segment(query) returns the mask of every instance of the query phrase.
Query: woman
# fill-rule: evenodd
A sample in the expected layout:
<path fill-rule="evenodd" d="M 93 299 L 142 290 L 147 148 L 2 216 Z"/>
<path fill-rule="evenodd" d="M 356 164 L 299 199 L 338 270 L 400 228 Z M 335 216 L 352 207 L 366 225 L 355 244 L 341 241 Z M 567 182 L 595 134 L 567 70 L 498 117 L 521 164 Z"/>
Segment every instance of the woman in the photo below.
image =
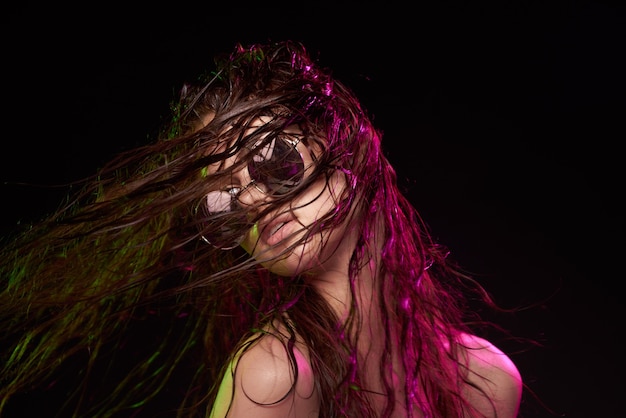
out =
<path fill-rule="evenodd" d="M 518 370 L 507 355 L 469 330 L 464 298 L 470 290 L 484 296 L 479 286 L 446 259 L 447 251 L 431 239 L 417 212 L 397 189 L 395 172 L 381 151 L 381 136 L 352 92 L 311 59 L 303 45 L 289 41 L 244 47 L 239 44 L 232 54 L 216 59 L 216 70 L 195 86 L 184 86 L 167 128 L 156 142 L 121 155 L 103 168 L 51 216 L 22 233 L 2 250 L 2 290 L 0 305 L 4 341 L 0 412 L 21 408 L 28 396 L 61 397 L 58 415 L 105 416 L 319 417 L 516 417 L 523 387 Z"/>

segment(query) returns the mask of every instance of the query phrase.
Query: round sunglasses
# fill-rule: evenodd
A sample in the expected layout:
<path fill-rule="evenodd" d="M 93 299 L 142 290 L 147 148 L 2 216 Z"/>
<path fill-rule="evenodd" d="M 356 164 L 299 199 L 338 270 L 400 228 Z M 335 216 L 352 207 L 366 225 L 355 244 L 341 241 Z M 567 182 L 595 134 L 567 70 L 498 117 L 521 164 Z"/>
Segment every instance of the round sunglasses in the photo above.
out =
<path fill-rule="evenodd" d="M 235 248 L 242 242 L 244 237 L 241 233 L 242 228 L 250 227 L 245 212 L 238 216 L 231 216 L 238 209 L 242 209 L 238 198 L 252 186 L 265 195 L 277 197 L 287 194 L 301 183 L 304 177 L 305 165 L 302 155 L 297 149 L 300 139 L 283 133 L 264 144 L 252 148 L 252 155 L 247 165 L 247 170 L 251 180 L 249 184 L 242 186 L 236 186 L 232 185 L 220 190 L 209 192 L 206 197 L 206 213 L 216 221 L 223 217 L 223 223 L 217 230 L 209 236 L 203 234 L 202 239 L 208 243 L 224 250 Z"/>

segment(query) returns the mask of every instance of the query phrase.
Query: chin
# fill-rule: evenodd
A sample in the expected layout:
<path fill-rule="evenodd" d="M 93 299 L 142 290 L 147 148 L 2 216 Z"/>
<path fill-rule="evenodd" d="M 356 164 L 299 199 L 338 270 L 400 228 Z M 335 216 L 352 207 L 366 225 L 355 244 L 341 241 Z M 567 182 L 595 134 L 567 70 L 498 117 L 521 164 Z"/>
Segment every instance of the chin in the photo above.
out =
<path fill-rule="evenodd" d="M 290 277 L 299 275 L 311 269 L 312 260 L 316 258 L 311 256 L 310 245 L 304 244 L 290 250 L 287 250 L 289 244 L 267 247 L 258 242 L 255 244 L 253 242 L 246 240 L 241 245 L 244 250 L 259 262 L 266 269 L 275 274 L 286 277 Z"/>
<path fill-rule="evenodd" d="M 301 234 L 288 237 L 273 245 L 268 245 L 259 237 L 258 230 L 252 229 L 241 244 L 242 248 L 268 270 L 273 273 L 285 277 L 291 277 L 304 274 L 323 271 L 325 263 L 320 260 L 324 258 L 333 259 L 336 250 L 343 241 L 342 231 L 333 231 L 332 235 L 325 238 L 319 234 L 310 237 L 304 242 L 297 243 L 303 238 Z M 335 249 L 327 254 L 329 248 Z M 294 248 L 288 249 L 295 244 Z"/>
<path fill-rule="evenodd" d="M 301 251 L 297 249 L 267 261 L 261 263 L 266 269 L 275 274 L 286 277 L 290 277 L 302 274 L 304 272 L 310 269 L 306 261 L 307 257 L 302 255 Z"/>

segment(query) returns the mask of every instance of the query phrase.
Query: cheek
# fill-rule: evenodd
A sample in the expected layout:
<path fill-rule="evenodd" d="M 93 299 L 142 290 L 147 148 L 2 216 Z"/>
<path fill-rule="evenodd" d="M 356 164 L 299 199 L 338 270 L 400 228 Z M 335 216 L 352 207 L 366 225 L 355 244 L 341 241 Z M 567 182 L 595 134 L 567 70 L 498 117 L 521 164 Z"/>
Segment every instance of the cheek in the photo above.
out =
<path fill-rule="evenodd" d="M 345 183 L 334 176 L 329 179 L 321 179 L 309 187 L 306 192 L 292 203 L 295 215 L 305 228 L 310 226 L 320 219 L 335 211 L 345 188 Z"/>
<path fill-rule="evenodd" d="M 323 216 L 336 209 L 340 203 L 346 188 L 347 183 L 342 173 L 335 171 L 330 177 L 329 179 L 322 181 L 317 185 L 314 195 L 318 196 L 318 211 L 319 217 Z"/>

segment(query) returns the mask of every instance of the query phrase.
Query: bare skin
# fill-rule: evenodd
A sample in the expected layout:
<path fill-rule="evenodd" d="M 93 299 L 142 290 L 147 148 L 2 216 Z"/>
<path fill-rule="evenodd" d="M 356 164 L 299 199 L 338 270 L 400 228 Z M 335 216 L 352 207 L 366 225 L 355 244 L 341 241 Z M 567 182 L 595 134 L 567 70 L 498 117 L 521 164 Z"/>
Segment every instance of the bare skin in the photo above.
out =
<path fill-rule="evenodd" d="M 314 385 L 314 378 L 306 346 L 301 342 L 297 343 L 294 352 L 299 373 L 296 381 L 284 344 L 277 338 L 266 334 L 254 343 L 251 348 L 235 358 L 221 386 L 216 403 L 211 413 L 210 418 L 236 418 L 317 417 L 319 413 L 319 398 Z M 268 262 L 265 267 L 277 274 L 285 276 L 306 273 L 307 280 L 327 301 L 339 318 L 344 318 L 351 303 L 348 268 L 350 257 L 356 246 L 357 233 L 349 222 L 333 230 L 329 236 L 313 238 L 276 261 Z M 493 403 L 498 418 L 513 418 L 517 416 L 522 390 L 522 381 L 516 366 L 503 352 L 484 339 L 472 335 L 461 334 L 458 349 L 462 350 L 461 357 L 465 359 L 470 373 L 469 379 L 487 393 L 489 398 L 470 386 L 466 390 L 466 398 L 487 417 L 495 417 Z M 337 197 L 346 184 L 338 173 L 328 184 L 324 178 L 313 185 L 286 208 L 278 208 L 259 222 L 247 235 L 241 246 L 258 259 L 270 259 L 282 253 L 288 244 L 294 242 L 314 221 L 334 208 Z M 378 316 L 375 288 L 376 262 L 372 259 L 369 266 L 361 270 L 356 291 L 360 312 L 365 321 L 359 349 L 361 360 L 377 359 L 382 349 L 378 343 L 384 339 L 383 328 Z M 242 204 L 252 206 L 269 198 L 253 187 L 239 198 Z M 370 367 L 371 372 L 366 378 L 369 388 L 375 392 L 383 390 L 377 367 Z M 394 379 L 403 382 L 400 353 L 394 353 Z M 252 181 L 245 168 L 232 176 L 237 183 L 245 185 Z M 403 403 L 397 403 L 393 417 L 402 418 L 408 415 Z M 313 163 L 309 150 L 302 146 L 301 151 L 306 166 Z M 382 411 L 385 399 L 372 394 L 372 403 Z M 397 384 L 398 399 L 402 399 L 402 385 Z M 424 416 L 420 410 L 414 410 L 411 414 L 415 417 Z M 285 223 L 275 233 L 276 223 Z"/>

